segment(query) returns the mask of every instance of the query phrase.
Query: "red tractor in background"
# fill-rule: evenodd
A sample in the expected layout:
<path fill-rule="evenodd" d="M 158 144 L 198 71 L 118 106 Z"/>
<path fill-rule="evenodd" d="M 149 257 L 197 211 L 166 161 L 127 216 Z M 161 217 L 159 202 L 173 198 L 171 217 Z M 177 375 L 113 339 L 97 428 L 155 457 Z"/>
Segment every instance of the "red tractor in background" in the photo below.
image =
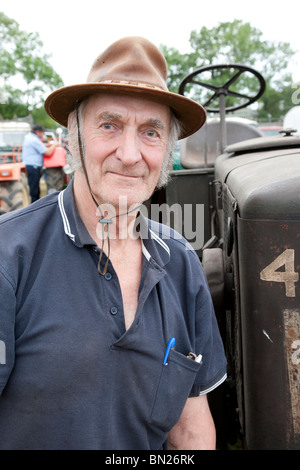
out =
<path fill-rule="evenodd" d="M 30 204 L 29 190 L 27 180 L 26 168 L 21 159 L 21 154 L 22 144 L 25 136 L 31 129 L 29 122 L 0 121 L 0 215 L 5 213 L 25 206 Z"/>
<path fill-rule="evenodd" d="M 32 129 L 28 122 L 16 121 L 0 121 L 0 215 L 31 204 L 27 179 L 27 174 L 25 165 L 22 161 L 22 146 L 25 135 Z M 41 185 L 45 181 L 46 189 L 42 189 L 42 194 L 48 193 L 63 189 L 67 181 L 67 164 L 66 150 L 63 146 L 61 132 L 58 132 L 61 146 L 57 147 L 50 157 L 45 157 L 44 163 L 45 171 L 45 180 L 43 174 L 41 181 Z M 55 134 L 47 131 L 46 136 L 48 141 L 55 138 Z"/>
<path fill-rule="evenodd" d="M 30 199 L 25 165 L 21 162 L 19 150 L 11 152 L 11 154 L 7 154 L 0 157 L 0 215 L 7 212 L 23 207 L 30 204 Z"/>
<path fill-rule="evenodd" d="M 61 128 L 57 128 L 56 132 L 58 135 L 59 147 L 56 148 L 50 157 L 44 157 L 45 176 L 45 180 L 48 194 L 53 192 L 62 190 L 68 182 L 68 176 L 70 172 L 67 163 L 66 141 L 62 135 L 63 132 Z M 56 140 L 57 140 L 54 132 L 46 132 L 45 135 L 46 145 L 51 143 Z"/>

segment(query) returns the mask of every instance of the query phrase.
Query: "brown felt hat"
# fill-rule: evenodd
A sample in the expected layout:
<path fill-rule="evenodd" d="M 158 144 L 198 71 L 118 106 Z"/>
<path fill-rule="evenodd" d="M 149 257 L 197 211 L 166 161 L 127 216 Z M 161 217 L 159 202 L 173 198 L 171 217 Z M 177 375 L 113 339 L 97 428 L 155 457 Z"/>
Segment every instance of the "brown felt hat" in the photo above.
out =
<path fill-rule="evenodd" d="M 206 119 L 206 113 L 203 107 L 196 102 L 181 95 L 169 91 L 166 84 L 167 74 L 167 64 L 163 55 L 157 47 L 145 38 L 139 37 L 126 37 L 115 42 L 99 55 L 92 66 L 86 83 L 62 87 L 49 95 L 45 102 L 45 108 L 50 117 L 67 128 L 68 114 L 73 111 L 77 104 L 87 97 L 97 93 L 119 93 L 148 99 L 169 106 L 181 123 L 182 127 L 181 139 L 187 137 L 197 131 L 204 123 Z"/>

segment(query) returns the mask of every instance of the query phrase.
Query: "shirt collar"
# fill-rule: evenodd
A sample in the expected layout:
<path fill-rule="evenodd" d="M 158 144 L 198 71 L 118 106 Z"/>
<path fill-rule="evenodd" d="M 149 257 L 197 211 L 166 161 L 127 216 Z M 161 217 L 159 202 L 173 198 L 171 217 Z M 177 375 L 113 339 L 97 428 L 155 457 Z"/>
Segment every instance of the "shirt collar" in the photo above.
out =
<path fill-rule="evenodd" d="M 72 240 L 77 247 L 82 247 L 85 245 L 96 245 L 95 241 L 92 238 L 86 228 L 80 216 L 75 203 L 73 192 L 73 179 L 72 179 L 66 189 L 60 192 L 58 198 L 58 203 L 61 215 L 63 221 L 64 231 L 67 236 Z"/>
<path fill-rule="evenodd" d="M 73 192 L 73 180 L 71 180 L 67 188 L 59 193 L 58 199 L 58 203 L 63 223 L 65 235 L 68 236 L 77 247 L 81 248 L 86 245 L 96 246 L 95 242 L 90 235 L 85 226 L 80 216 L 75 203 Z M 170 248 L 163 238 L 164 238 L 164 231 L 162 225 L 148 219 L 140 212 L 137 218 L 137 224 L 141 236 L 143 253 L 147 261 L 153 261 L 162 267 L 170 261 Z"/>

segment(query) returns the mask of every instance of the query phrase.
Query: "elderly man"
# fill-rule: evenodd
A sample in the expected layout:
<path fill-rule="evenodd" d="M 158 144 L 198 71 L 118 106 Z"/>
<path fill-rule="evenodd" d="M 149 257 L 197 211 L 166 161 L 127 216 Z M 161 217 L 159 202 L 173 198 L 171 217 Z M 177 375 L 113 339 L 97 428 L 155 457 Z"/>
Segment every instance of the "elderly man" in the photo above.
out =
<path fill-rule="evenodd" d="M 5 350 L 0 367 L 0 449 L 166 449 L 214 449 L 215 431 L 206 396 L 208 392 L 218 386 L 226 377 L 226 361 L 206 281 L 198 258 L 184 239 L 160 224 L 148 221 L 139 211 L 139 207 L 152 193 L 156 186 L 166 184 L 172 146 L 178 138 L 186 137 L 201 127 L 205 120 L 205 112 L 200 105 L 182 96 L 168 92 L 166 85 L 166 62 L 159 50 L 148 40 L 136 36 L 118 40 L 95 60 L 86 83 L 62 88 L 51 94 L 44 104 L 48 114 L 62 125 L 68 126 L 75 170 L 74 178 L 64 191 L 46 197 L 27 208 L 5 216 L 0 221 L 0 236 L 8 242 L 0 250 L 0 339 Z"/>

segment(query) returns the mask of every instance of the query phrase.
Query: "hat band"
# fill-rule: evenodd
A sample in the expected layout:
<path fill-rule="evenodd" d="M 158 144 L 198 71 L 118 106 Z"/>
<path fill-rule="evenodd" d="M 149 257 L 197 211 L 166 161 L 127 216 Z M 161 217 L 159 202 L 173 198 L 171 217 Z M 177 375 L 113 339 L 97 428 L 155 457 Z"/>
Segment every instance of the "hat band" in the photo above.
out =
<path fill-rule="evenodd" d="M 151 84 L 147 82 L 140 82 L 132 80 L 124 81 L 126 80 L 112 79 L 108 79 L 104 80 L 99 80 L 96 82 L 89 82 L 92 83 L 109 84 L 109 85 L 113 84 L 117 84 L 129 86 L 138 87 L 148 88 L 156 90 L 164 91 L 168 91 L 168 90 L 158 86 Z"/>

